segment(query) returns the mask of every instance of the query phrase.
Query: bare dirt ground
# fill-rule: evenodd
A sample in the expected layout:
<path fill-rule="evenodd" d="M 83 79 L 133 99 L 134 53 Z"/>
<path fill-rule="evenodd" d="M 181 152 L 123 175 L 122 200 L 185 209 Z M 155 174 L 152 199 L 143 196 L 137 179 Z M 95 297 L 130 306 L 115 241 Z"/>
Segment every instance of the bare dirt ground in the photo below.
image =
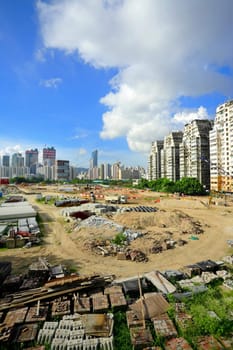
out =
<path fill-rule="evenodd" d="M 117 232 L 106 228 L 97 229 L 92 227 L 73 230 L 73 223 L 66 223 L 61 214 L 61 208 L 38 203 L 35 195 L 25 195 L 27 199 L 38 211 L 44 225 L 45 236 L 43 245 L 29 249 L 23 248 L 0 251 L 0 260 L 12 261 L 14 272 L 21 271 L 40 256 L 45 256 L 51 264 L 61 263 L 83 274 L 101 273 L 106 274 L 113 274 L 119 277 L 126 277 L 154 270 L 176 269 L 195 262 L 207 259 L 220 260 L 222 256 L 230 253 L 226 241 L 233 238 L 233 203 L 229 202 L 227 206 L 219 205 L 212 205 L 208 208 L 204 204 L 208 202 L 208 198 L 190 198 L 186 197 L 179 199 L 164 196 L 157 202 L 159 194 L 145 192 L 135 192 L 132 196 L 131 205 L 142 205 L 155 206 L 159 210 L 154 213 L 124 213 L 113 215 L 111 219 L 118 223 L 135 230 L 145 232 L 144 236 L 132 242 L 131 246 L 146 253 L 149 259 L 148 263 L 139 263 L 122 260 L 109 256 L 105 257 L 95 254 L 86 248 L 86 241 L 95 238 L 105 238 L 112 239 Z M 185 245 L 156 254 L 149 253 L 154 241 L 162 237 L 170 237 L 175 240 L 181 238 L 189 242 Z M 190 240 L 189 238 L 195 231 L 196 227 L 200 227 L 204 232 L 198 235 L 199 240 Z"/>

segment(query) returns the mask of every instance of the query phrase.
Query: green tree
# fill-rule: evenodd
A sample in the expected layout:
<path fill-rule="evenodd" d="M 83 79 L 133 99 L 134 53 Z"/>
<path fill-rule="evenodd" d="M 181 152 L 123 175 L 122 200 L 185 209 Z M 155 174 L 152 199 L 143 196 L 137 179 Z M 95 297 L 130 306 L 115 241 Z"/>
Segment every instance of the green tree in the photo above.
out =
<path fill-rule="evenodd" d="M 183 193 L 189 195 L 201 195 L 205 194 L 205 191 L 203 185 L 195 178 L 187 177 L 185 177 L 175 183 L 175 188 L 177 193 L 178 192 Z"/>
<path fill-rule="evenodd" d="M 153 186 L 153 190 L 156 191 L 160 192 L 173 193 L 175 190 L 175 183 L 172 181 L 166 178 L 161 178 L 157 180 L 156 180 Z"/>
<path fill-rule="evenodd" d="M 140 179 L 139 184 L 138 182 L 137 188 L 141 189 L 148 188 L 149 188 L 149 181 L 145 179 L 141 178 L 143 179 Z"/>

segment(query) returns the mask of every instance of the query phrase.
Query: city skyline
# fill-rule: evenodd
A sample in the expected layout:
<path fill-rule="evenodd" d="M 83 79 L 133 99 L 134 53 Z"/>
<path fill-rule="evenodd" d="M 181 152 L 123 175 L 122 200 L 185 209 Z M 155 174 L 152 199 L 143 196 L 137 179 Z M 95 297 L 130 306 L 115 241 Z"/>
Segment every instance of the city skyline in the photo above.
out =
<path fill-rule="evenodd" d="M 133 0 L 108 0 L 94 2 L 90 0 L 39 0 L 21 3 L 12 1 L 4 2 L 0 5 L 1 80 L 0 115 L 1 124 L 0 135 L 0 156 L 37 148 L 41 150 L 45 145 L 53 145 L 57 151 L 57 159 L 69 159 L 75 166 L 89 168 L 90 153 L 97 148 L 102 163 L 114 163 L 120 160 L 127 165 L 141 165 L 145 167 L 152 142 L 163 138 L 172 131 L 182 130 L 185 124 L 194 119 L 214 119 L 216 107 L 233 97 L 233 45 L 230 35 L 233 30 L 231 15 L 233 11 L 233 4 L 231 0 L 182 1 L 178 2 L 157 0 L 146 0 L 136 5 Z"/>

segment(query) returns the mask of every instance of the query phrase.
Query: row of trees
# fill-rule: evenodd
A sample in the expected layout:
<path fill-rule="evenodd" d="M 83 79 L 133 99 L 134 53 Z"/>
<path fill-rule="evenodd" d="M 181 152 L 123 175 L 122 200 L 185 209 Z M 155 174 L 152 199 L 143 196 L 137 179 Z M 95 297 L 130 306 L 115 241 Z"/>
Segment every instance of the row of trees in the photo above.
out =
<path fill-rule="evenodd" d="M 206 194 L 206 191 L 202 184 L 195 178 L 194 178 L 185 177 L 180 180 L 174 182 L 166 178 L 162 178 L 155 180 L 150 181 L 145 179 L 141 179 L 137 187 L 140 189 L 149 189 L 153 191 L 159 192 L 174 193 L 182 193 L 188 195 L 202 195 Z"/>
<path fill-rule="evenodd" d="M 183 193 L 189 195 L 202 195 L 206 194 L 206 191 L 202 184 L 195 178 L 184 177 L 181 180 L 174 182 L 166 178 L 162 178 L 155 180 L 150 181 L 142 178 L 136 188 L 143 189 L 149 189 L 157 192 L 176 193 L 174 192 Z M 51 180 L 44 181 L 42 177 L 36 177 L 28 178 L 20 177 L 16 177 L 12 179 L 9 182 L 18 184 L 23 183 L 43 183 L 47 184 L 54 183 L 59 183 L 56 181 L 49 181 Z M 132 187 L 132 180 L 125 181 L 115 180 L 107 180 L 100 182 L 107 185 L 114 186 Z M 68 183 L 75 184 L 98 184 L 98 182 L 86 179 L 81 180 L 79 179 L 74 179 Z"/>

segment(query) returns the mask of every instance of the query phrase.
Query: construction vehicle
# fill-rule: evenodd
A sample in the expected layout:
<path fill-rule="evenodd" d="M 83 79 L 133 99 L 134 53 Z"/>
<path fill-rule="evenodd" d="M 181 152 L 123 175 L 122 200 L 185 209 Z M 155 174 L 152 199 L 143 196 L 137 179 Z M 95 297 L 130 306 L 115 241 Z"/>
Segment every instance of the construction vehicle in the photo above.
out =
<path fill-rule="evenodd" d="M 105 199 L 104 197 L 106 203 L 119 204 L 123 204 L 127 203 L 127 196 L 123 195 L 119 195 L 115 194 L 116 195 L 105 195 Z"/>

